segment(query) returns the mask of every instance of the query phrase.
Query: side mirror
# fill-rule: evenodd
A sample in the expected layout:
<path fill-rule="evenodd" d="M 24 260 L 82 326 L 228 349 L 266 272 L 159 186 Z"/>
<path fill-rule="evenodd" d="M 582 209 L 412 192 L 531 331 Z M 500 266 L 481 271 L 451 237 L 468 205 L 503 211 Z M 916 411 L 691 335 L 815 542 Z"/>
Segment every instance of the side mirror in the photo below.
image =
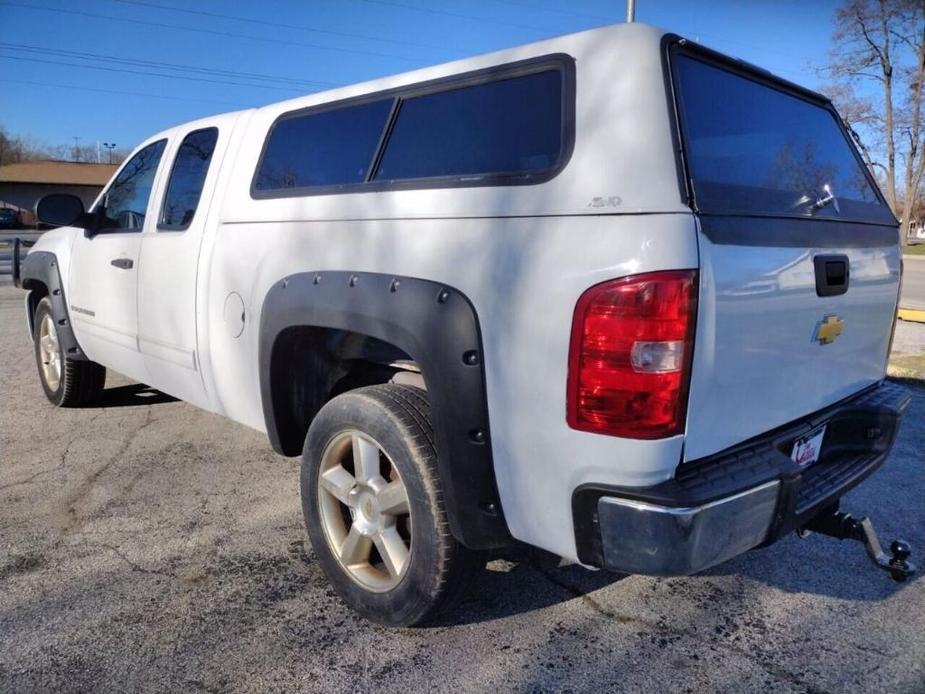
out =
<path fill-rule="evenodd" d="M 70 194 L 54 193 L 43 196 L 36 205 L 35 214 L 41 222 L 53 226 L 75 226 L 81 228 L 88 229 L 93 226 L 93 216 L 86 214 L 82 200 L 78 197 Z"/>

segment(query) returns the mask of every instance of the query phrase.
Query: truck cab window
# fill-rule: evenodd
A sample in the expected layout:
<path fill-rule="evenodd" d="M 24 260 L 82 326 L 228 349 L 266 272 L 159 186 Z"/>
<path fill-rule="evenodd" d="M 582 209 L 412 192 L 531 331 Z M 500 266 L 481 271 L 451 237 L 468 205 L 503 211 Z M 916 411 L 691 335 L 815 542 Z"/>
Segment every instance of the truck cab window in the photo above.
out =
<path fill-rule="evenodd" d="M 158 228 L 164 229 L 183 230 L 191 224 L 197 208 L 218 136 L 217 127 L 190 132 L 181 143 L 173 165 Z"/>
<path fill-rule="evenodd" d="M 106 227 L 128 230 L 142 230 L 156 171 L 167 141 L 160 140 L 137 152 L 121 170 L 104 197 L 102 204 L 108 219 Z"/>

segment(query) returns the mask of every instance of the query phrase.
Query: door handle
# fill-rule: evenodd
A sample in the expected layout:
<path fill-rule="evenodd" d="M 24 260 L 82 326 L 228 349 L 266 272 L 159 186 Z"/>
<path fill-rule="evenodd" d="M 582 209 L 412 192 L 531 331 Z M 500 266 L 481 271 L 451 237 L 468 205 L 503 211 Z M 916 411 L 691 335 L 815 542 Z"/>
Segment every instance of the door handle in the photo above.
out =
<path fill-rule="evenodd" d="M 119 258 L 111 260 L 111 264 L 113 266 L 122 269 L 132 269 L 134 264 L 132 259 L 126 258 Z"/>
<path fill-rule="evenodd" d="M 815 255 L 814 259 L 816 288 L 817 295 L 821 297 L 841 295 L 847 292 L 850 278 L 850 263 L 847 255 Z"/>

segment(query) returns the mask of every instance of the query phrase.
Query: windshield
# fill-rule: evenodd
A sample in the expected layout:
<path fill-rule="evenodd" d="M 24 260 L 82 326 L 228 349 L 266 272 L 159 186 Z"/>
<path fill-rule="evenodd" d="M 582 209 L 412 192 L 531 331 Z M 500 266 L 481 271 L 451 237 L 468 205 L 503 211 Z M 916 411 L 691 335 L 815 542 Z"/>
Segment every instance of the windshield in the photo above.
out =
<path fill-rule="evenodd" d="M 698 212 L 712 213 L 750 213 L 878 222 L 895 225 L 894 219 L 876 193 L 864 167 L 852 149 L 833 112 L 806 99 L 683 53 L 674 53 L 674 68 L 687 161 Z"/>

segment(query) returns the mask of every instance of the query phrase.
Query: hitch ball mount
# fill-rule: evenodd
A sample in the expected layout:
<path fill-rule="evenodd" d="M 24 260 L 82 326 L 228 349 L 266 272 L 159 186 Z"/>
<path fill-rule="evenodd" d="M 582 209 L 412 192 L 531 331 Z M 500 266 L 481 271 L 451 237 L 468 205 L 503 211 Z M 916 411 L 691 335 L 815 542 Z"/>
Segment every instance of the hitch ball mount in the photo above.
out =
<path fill-rule="evenodd" d="M 893 581 L 902 582 L 917 571 L 915 565 L 908 561 L 911 551 L 910 544 L 901 540 L 894 540 L 890 546 L 890 557 L 883 549 L 871 522 L 867 517 L 857 518 L 836 509 L 822 512 L 797 531 L 800 537 L 805 537 L 814 532 L 841 540 L 848 539 L 863 543 L 870 559 L 879 568 L 889 573 Z"/>

